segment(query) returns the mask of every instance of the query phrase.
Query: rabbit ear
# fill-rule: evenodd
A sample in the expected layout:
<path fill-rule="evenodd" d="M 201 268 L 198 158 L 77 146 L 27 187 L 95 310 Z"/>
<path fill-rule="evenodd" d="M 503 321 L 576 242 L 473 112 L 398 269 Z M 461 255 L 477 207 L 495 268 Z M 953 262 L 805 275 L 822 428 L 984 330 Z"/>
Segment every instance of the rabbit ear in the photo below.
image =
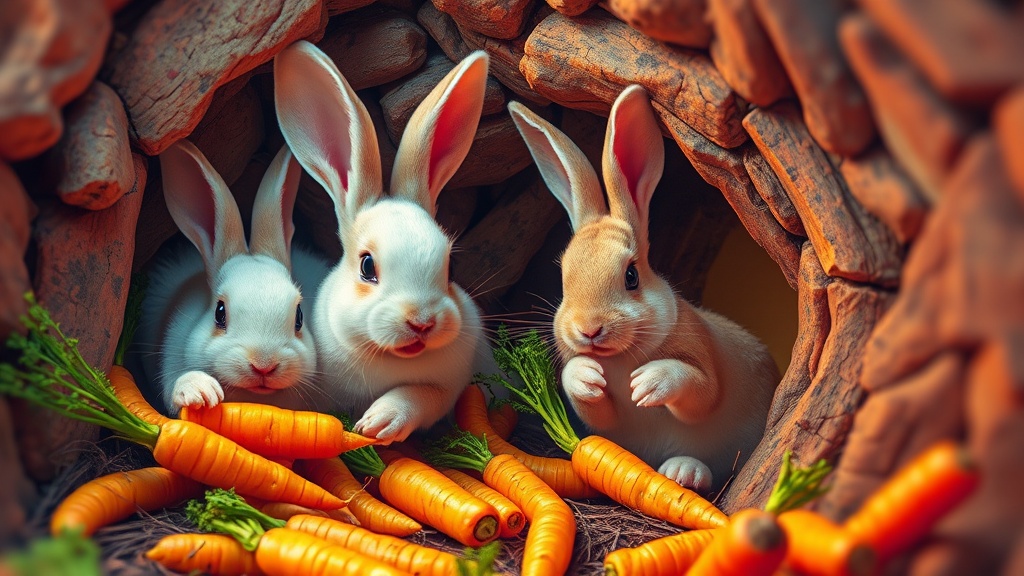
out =
<path fill-rule="evenodd" d="M 472 145 L 482 111 L 489 59 L 485 52 L 478 50 L 469 55 L 443 78 L 419 105 L 408 122 L 397 151 L 391 181 L 392 195 L 412 200 L 432 214 L 436 212 L 436 200 L 441 190 L 458 169 Z"/>
<path fill-rule="evenodd" d="M 290 247 L 294 229 L 292 217 L 302 168 L 295 160 L 286 144 L 281 149 L 272 162 L 262 180 L 254 201 L 250 242 L 250 253 L 255 254 L 264 254 L 282 263 L 290 270 Z"/>
<path fill-rule="evenodd" d="M 208 274 L 212 278 L 228 258 L 246 251 L 243 226 L 237 205 L 227 185 L 201 152 L 188 140 L 180 140 L 160 154 L 160 158 L 164 198 L 172 218 L 188 239 L 195 245 L 202 255 Z"/>
<path fill-rule="evenodd" d="M 611 110 L 604 146 L 603 169 L 604 180 L 607 188 L 611 215 L 630 223 L 637 237 L 643 239 L 647 238 L 648 214 L 651 197 L 662 175 L 664 164 L 664 145 L 662 135 L 645 91 L 640 85 L 631 85 L 624 90 L 615 101 Z"/>
<path fill-rule="evenodd" d="M 583 152 L 563 133 L 519 102 L 513 101 L 508 104 L 508 109 L 515 124 L 523 138 L 548 188 L 569 214 L 571 224 L 574 231 L 608 212 L 597 174 Z"/>
<path fill-rule="evenodd" d="M 382 192 L 381 164 L 378 145 L 369 114 L 350 86 L 334 64 L 320 49 L 307 41 L 298 41 L 276 55 L 274 61 L 274 82 L 276 110 L 280 127 L 288 146 L 304 169 L 325 188 L 334 201 L 340 228 L 345 227 L 363 207 L 379 198 Z"/>

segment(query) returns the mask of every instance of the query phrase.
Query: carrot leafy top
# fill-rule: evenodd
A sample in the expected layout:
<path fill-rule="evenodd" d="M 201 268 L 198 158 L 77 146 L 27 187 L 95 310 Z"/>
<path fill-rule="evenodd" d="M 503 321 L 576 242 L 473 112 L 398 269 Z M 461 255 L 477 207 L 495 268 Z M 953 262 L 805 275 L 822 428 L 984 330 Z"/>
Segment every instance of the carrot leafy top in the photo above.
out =
<path fill-rule="evenodd" d="M 786 450 L 783 456 L 783 460 L 778 479 L 769 497 L 764 510 L 777 515 L 788 510 L 798 509 L 827 492 L 829 487 L 821 485 L 832 470 L 830 464 L 824 459 L 820 459 L 810 467 L 795 467 L 792 463 L 792 450 Z"/>
<path fill-rule="evenodd" d="M 547 346 L 541 339 L 536 330 L 531 330 L 523 337 L 513 341 L 506 326 L 502 325 L 498 330 L 497 346 L 493 350 L 495 361 L 506 376 L 516 374 L 523 380 L 522 388 L 512 384 L 509 379 L 498 375 L 489 375 L 483 379 L 489 383 L 497 383 L 507 388 L 512 395 L 514 407 L 518 410 L 537 414 L 542 418 L 544 428 L 556 444 L 570 455 L 581 441 L 571 426 L 563 401 L 559 395 L 556 371 Z"/>
<path fill-rule="evenodd" d="M 386 468 L 386 465 L 373 446 L 364 446 L 359 448 L 346 451 L 341 454 L 341 458 L 349 469 L 355 473 L 365 476 L 370 476 L 379 478 Z M 334 414 L 342 423 L 346 431 L 352 432 L 352 419 L 348 414 L 338 413 Z"/>
<path fill-rule="evenodd" d="M 159 427 L 145 422 L 126 409 L 117 398 L 106 376 L 87 362 L 79 352 L 77 339 L 67 338 L 45 308 L 36 302 L 31 293 L 24 296 L 29 304 L 28 314 L 20 318 L 27 329 L 27 335 L 13 333 L 6 342 L 9 348 L 20 351 L 18 366 L 8 363 L 0 364 L 0 394 L 21 398 L 59 413 L 67 417 L 108 428 L 130 440 L 150 447 L 154 445 L 159 434 Z"/>
<path fill-rule="evenodd" d="M 493 567 L 494 563 L 501 551 L 501 544 L 497 539 L 487 544 L 478 548 L 469 548 L 465 549 L 463 555 L 457 559 L 457 564 L 458 576 L 490 576 L 496 573 Z"/>
<path fill-rule="evenodd" d="M 431 443 L 422 450 L 423 455 L 433 466 L 443 468 L 454 468 L 475 470 L 482 473 L 490 460 L 494 457 L 487 445 L 486 437 L 481 438 L 469 432 L 456 428 L 454 431 Z"/>
<path fill-rule="evenodd" d="M 206 490 L 204 500 L 191 499 L 186 506 L 186 516 L 201 530 L 226 534 L 232 536 L 247 550 L 251 552 L 255 550 L 261 537 L 267 529 L 285 527 L 285 522 L 267 515 L 248 504 L 232 490 L 218 489 Z"/>

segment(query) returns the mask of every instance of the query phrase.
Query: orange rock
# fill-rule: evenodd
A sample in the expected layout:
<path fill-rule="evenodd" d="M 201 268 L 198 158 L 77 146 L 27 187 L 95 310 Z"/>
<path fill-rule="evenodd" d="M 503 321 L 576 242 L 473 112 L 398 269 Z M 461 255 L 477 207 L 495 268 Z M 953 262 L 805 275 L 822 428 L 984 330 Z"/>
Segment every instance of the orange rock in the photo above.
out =
<path fill-rule="evenodd" d="M 324 5 L 328 15 L 332 17 L 336 15 L 352 11 L 374 3 L 376 0 L 323 0 Z"/>
<path fill-rule="evenodd" d="M 452 17 L 436 8 L 432 2 L 423 2 L 418 11 L 416 16 L 419 23 L 436 42 L 451 61 L 456 62 L 460 61 L 468 55 L 473 49 L 467 46 L 457 25 Z"/>
<path fill-rule="evenodd" d="M 86 90 L 99 69 L 112 28 L 110 13 L 104 3 L 98 0 L 54 0 L 43 2 L 32 0 L 6 0 L 0 4 L 0 25 L 4 38 L 0 51 L 0 94 L 4 94 L 0 109 L 0 159 L 10 161 L 26 159 L 37 155 L 55 144 L 62 134 L 61 108 Z"/>
<path fill-rule="evenodd" d="M 795 207 L 784 188 L 768 163 L 756 148 L 756 147 L 744 149 L 743 162 L 748 174 L 761 198 L 784 229 L 794 235 L 800 237 L 806 237 L 806 232 Z"/>
<path fill-rule="evenodd" d="M 710 55 L 716 67 L 730 86 L 742 97 L 755 105 L 766 107 L 792 94 L 792 87 L 775 50 L 758 20 L 750 0 L 708 0 L 708 13 L 714 33 L 710 46 Z"/>
<path fill-rule="evenodd" d="M 0 194 L 5 199 L 0 204 L 0 341 L 6 341 L 7 336 L 14 331 L 25 332 L 19 318 L 28 308 L 22 296 L 32 288 L 24 259 L 30 238 L 30 222 L 34 215 L 35 208 L 25 191 L 18 177 L 7 164 L 0 162 Z"/>
<path fill-rule="evenodd" d="M 707 0 L 604 0 L 602 6 L 611 13 L 648 37 L 667 42 L 695 48 L 707 48 L 712 36 L 711 26 L 705 18 L 707 10 Z"/>
<path fill-rule="evenodd" d="M 440 11 L 450 15 L 462 28 L 496 39 L 510 40 L 522 34 L 534 4 L 533 0 L 432 0 L 433 5 Z"/>
<path fill-rule="evenodd" d="M 585 12 L 598 4 L 600 0 L 546 0 L 547 5 L 566 16 L 577 16 Z"/>
<path fill-rule="evenodd" d="M 317 44 L 333 61 L 355 91 L 384 84 L 402 77 L 420 68 L 425 61 L 427 36 L 423 29 L 400 12 L 373 7 L 349 14 L 330 27 L 321 41 Z"/>
<path fill-rule="evenodd" d="M 851 73 L 836 40 L 835 29 L 845 4 L 844 0 L 753 0 L 758 16 L 774 46 L 802 104 L 804 119 L 811 136 L 825 150 L 841 155 L 852 156 L 864 150 L 875 137 L 875 127 L 865 95 Z"/>
<path fill-rule="evenodd" d="M 1024 87 L 1020 87 L 1000 100 L 993 112 L 993 123 L 1003 160 L 1004 166 L 1014 186 L 1020 200 L 1024 203 L 1024 157 L 1021 152 L 1024 148 Z"/>
<path fill-rule="evenodd" d="M 879 146 L 855 158 L 844 158 L 839 165 L 840 171 L 851 193 L 866 210 L 877 218 L 890 229 L 901 243 L 906 244 L 912 241 L 917 235 L 928 213 L 929 204 L 888 152 Z"/>

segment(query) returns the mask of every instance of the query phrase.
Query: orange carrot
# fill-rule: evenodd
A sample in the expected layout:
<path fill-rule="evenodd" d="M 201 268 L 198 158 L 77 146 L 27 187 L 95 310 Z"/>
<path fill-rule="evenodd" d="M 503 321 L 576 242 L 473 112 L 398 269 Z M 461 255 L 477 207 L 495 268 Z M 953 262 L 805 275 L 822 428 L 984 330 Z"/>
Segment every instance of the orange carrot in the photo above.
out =
<path fill-rule="evenodd" d="M 92 480 L 76 489 L 58 505 L 51 518 L 50 529 L 54 536 L 66 531 L 78 531 L 86 536 L 92 535 L 96 530 L 128 517 L 140 510 L 147 511 L 173 506 L 201 494 L 204 489 L 199 483 L 160 467 L 151 467 L 136 470 L 112 473 Z"/>
<path fill-rule="evenodd" d="M 273 528 L 263 533 L 255 552 L 257 565 L 268 576 L 292 576 L 300 574 L 306 576 L 348 575 L 357 576 L 400 576 L 411 574 L 390 566 L 378 560 L 329 542 L 311 534 L 285 528 Z"/>
<path fill-rule="evenodd" d="M 502 403 L 500 405 L 488 408 L 488 420 L 492 429 L 496 432 L 497 436 L 507 441 L 513 432 L 518 422 L 518 413 L 512 405 L 508 403 Z"/>
<path fill-rule="evenodd" d="M 337 458 L 302 460 L 297 462 L 295 467 L 298 472 L 316 484 L 321 486 L 336 496 L 348 502 L 348 509 L 359 522 L 361 526 L 377 533 L 401 537 L 405 537 L 422 530 L 422 526 L 413 519 L 375 498 L 364 490 L 362 485 L 352 474 L 341 459 Z"/>
<path fill-rule="evenodd" d="M 674 576 L 686 572 L 715 537 L 719 533 L 726 528 L 690 530 L 648 541 L 638 547 L 617 549 L 606 555 L 604 562 L 604 575 L 609 576 Z"/>
<path fill-rule="evenodd" d="M 508 498 L 484 483 L 462 472 L 448 468 L 438 470 L 471 494 L 492 505 L 497 512 L 500 524 L 499 538 L 510 538 L 519 534 L 525 525 L 525 518 L 521 510 Z"/>
<path fill-rule="evenodd" d="M 449 553 L 426 547 L 392 536 L 377 534 L 368 530 L 326 518 L 298 515 L 288 520 L 286 528 L 308 533 L 351 550 L 359 552 L 402 570 L 421 576 L 450 576 L 457 573 L 457 557 Z"/>
<path fill-rule="evenodd" d="M 309 411 L 295 411 L 258 403 L 226 402 L 213 407 L 182 407 L 180 419 L 195 422 L 236 442 L 248 450 L 269 458 L 311 459 L 335 457 L 346 451 L 373 444 L 375 440 L 346 430 L 339 419 L 327 414 Z"/>
<path fill-rule="evenodd" d="M 144 421 L 158 426 L 169 419 L 153 408 L 143 396 L 130 372 L 122 366 L 115 364 L 108 373 L 109 382 L 115 395 L 128 410 Z"/>
<path fill-rule="evenodd" d="M 927 535 L 941 518 L 968 497 L 976 487 L 980 479 L 972 459 L 964 446 L 949 440 L 936 443 L 908 462 L 871 495 L 843 525 L 845 530 L 869 543 L 883 562 L 908 549 Z"/>
<path fill-rule="evenodd" d="M 262 573 L 257 566 L 255 555 L 246 549 L 233 537 L 221 534 L 208 534 L 186 533 L 166 535 L 152 548 L 145 553 L 146 557 L 159 563 L 170 570 L 183 573 L 197 572 L 227 576 L 258 575 Z"/>
<path fill-rule="evenodd" d="M 686 573 L 692 576 L 756 576 L 773 574 L 782 562 L 787 550 L 787 533 L 782 530 L 773 514 L 761 510 L 751 509 L 744 509 L 733 515 L 729 526 L 720 530 L 715 537 Z"/>
<path fill-rule="evenodd" d="M 531 469 L 560 496 L 565 498 L 580 499 L 599 497 L 603 494 L 588 485 L 574 470 L 569 460 L 536 456 L 525 452 L 508 443 L 492 428 L 488 419 L 486 403 L 482 390 L 476 385 L 469 385 L 464 390 L 457 401 L 454 413 L 457 425 L 462 429 L 478 436 L 486 437 L 489 449 L 494 454 L 511 454 Z"/>
<path fill-rule="evenodd" d="M 789 545 L 785 561 L 786 565 L 799 572 L 811 576 L 865 576 L 874 572 L 876 564 L 876 553 L 869 544 L 848 532 L 821 515 L 811 510 L 798 509 L 788 511 L 778 515 L 778 521 L 787 534 Z"/>

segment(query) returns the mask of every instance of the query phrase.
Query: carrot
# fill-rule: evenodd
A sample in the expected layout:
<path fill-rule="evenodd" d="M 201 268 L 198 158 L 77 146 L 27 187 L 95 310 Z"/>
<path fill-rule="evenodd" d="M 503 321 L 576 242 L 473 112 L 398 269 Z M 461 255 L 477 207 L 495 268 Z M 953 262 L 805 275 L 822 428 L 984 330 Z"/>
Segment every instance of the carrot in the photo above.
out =
<path fill-rule="evenodd" d="M 494 356 L 498 364 L 506 373 L 517 372 L 526 384 L 523 390 L 504 380 L 500 380 L 520 403 L 536 411 L 544 421 L 546 430 L 557 445 L 571 455 L 572 468 L 588 485 L 624 505 L 654 517 L 688 528 L 714 528 L 728 524 L 728 517 L 709 501 L 658 472 L 636 456 L 608 439 L 593 435 L 580 439 L 572 429 L 557 389 L 555 372 L 546 346 L 534 330 L 513 345 L 506 328 L 501 327 Z"/>
<path fill-rule="evenodd" d="M 507 441 L 513 432 L 518 422 L 518 412 L 511 404 L 506 402 L 488 408 L 488 420 L 492 428 L 499 437 Z"/>
<path fill-rule="evenodd" d="M 295 467 L 298 472 L 311 481 L 323 487 L 336 496 L 348 502 L 348 509 L 363 527 L 377 533 L 401 537 L 408 536 L 422 530 L 422 526 L 416 521 L 399 511 L 375 498 L 364 490 L 362 485 L 352 474 L 341 459 L 337 458 L 302 460 L 297 462 Z M 372 450 L 370 447 L 361 450 Z"/>
<path fill-rule="evenodd" d="M 332 415 L 309 411 L 295 411 L 259 403 L 228 402 L 212 407 L 183 407 L 179 417 L 183 420 L 195 422 L 236 442 L 248 450 L 269 458 L 307 459 L 336 457 L 345 451 L 373 444 L 375 440 L 346 430 L 340 420 Z"/>
<path fill-rule="evenodd" d="M 530 524 L 527 534 L 522 562 L 521 575 L 547 576 L 565 573 L 571 560 L 576 531 L 576 522 L 572 511 L 562 499 L 529 468 L 512 455 L 506 454 L 495 455 L 489 450 L 485 440 L 466 432 L 449 437 L 445 450 L 435 447 L 428 451 L 429 459 L 437 465 L 472 469 L 482 473 L 484 482 L 513 501 L 524 513 Z"/>
<path fill-rule="evenodd" d="M 271 517 L 285 521 L 295 515 L 313 515 L 337 520 L 341 522 L 358 525 L 358 521 L 347 508 L 343 508 L 332 510 L 320 510 L 285 502 L 270 502 L 250 496 L 243 496 L 245 502 Z"/>
<path fill-rule="evenodd" d="M 605 576 L 674 576 L 687 571 L 714 538 L 723 528 L 690 530 L 652 540 L 633 548 L 624 548 L 615 550 L 606 555 L 604 562 Z"/>
<path fill-rule="evenodd" d="M 172 506 L 201 494 L 204 489 L 199 483 L 160 467 L 151 467 L 136 470 L 112 473 L 92 480 L 76 489 L 57 506 L 51 518 L 50 529 L 54 536 L 66 531 L 75 531 L 87 536 L 91 535 L 98 529 L 128 517 L 140 510 L 148 511 Z"/>
<path fill-rule="evenodd" d="M 494 454 L 511 454 L 531 469 L 560 496 L 566 498 L 581 499 L 598 497 L 602 494 L 590 486 L 574 471 L 571 461 L 565 459 L 536 456 L 523 451 L 504 440 L 490 425 L 484 394 L 477 385 L 469 385 L 463 391 L 457 401 L 454 412 L 456 423 L 462 429 L 475 435 L 485 437 L 490 451 Z"/>
<path fill-rule="evenodd" d="M 186 533 L 168 535 L 159 540 L 156 545 L 145 553 L 146 557 L 173 571 L 185 573 L 197 572 L 227 576 L 257 575 L 262 574 L 257 565 L 255 555 L 246 549 L 233 537 L 221 534 L 208 534 Z"/>
<path fill-rule="evenodd" d="M 147 423 L 159 425 L 170 419 L 154 409 L 142 395 L 131 374 L 125 367 L 114 364 L 108 374 L 108 378 L 113 391 L 121 403 L 131 412 Z"/>
<path fill-rule="evenodd" d="M 733 515 L 729 526 L 718 531 L 717 535 L 697 559 L 686 574 L 693 576 L 756 576 L 773 574 L 782 562 L 787 550 L 787 533 L 782 530 L 773 514 L 755 509 L 744 509 Z"/>
<path fill-rule="evenodd" d="M 786 557 L 786 565 L 804 574 L 811 575 L 864 576 L 873 573 L 876 563 L 876 553 L 869 544 L 844 530 L 823 516 L 811 510 L 798 509 L 785 512 L 778 516 L 778 520 L 788 536 L 790 544 Z"/>
<path fill-rule="evenodd" d="M 21 351 L 19 370 L 10 364 L 0 364 L 0 393 L 18 397 L 55 411 L 67 417 L 109 428 L 129 440 L 148 447 L 159 465 L 204 484 L 221 487 L 234 487 L 242 492 L 270 500 L 291 502 L 315 508 L 332 509 L 344 506 L 344 502 L 286 468 L 254 454 L 197 424 L 179 420 L 169 420 L 158 426 L 144 421 L 132 413 L 118 400 L 105 376 L 87 363 L 78 351 L 77 343 L 66 338 L 46 311 L 30 298 L 29 314 L 22 318 L 28 330 L 28 335 L 15 334 L 7 341 L 10 347 Z"/>
<path fill-rule="evenodd" d="M 426 547 L 392 536 L 377 534 L 365 529 L 342 523 L 332 519 L 306 515 L 299 515 L 289 519 L 285 528 L 308 533 L 328 541 L 359 552 L 402 570 L 421 576 L 449 576 L 456 573 L 457 557 L 444 551 Z"/>
<path fill-rule="evenodd" d="M 521 510 L 509 499 L 486 484 L 460 471 L 448 468 L 439 469 L 439 471 L 471 494 L 492 505 L 497 512 L 500 526 L 499 538 L 510 538 L 519 534 L 525 525 L 525 518 Z"/>
<path fill-rule="evenodd" d="M 938 520 L 968 497 L 976 487 L 980 479 L 972 459 L 964 446 L 946 439 L 933 445 L 908 462 L 873 493 L 843 525 L 845 531 L 869 543 L 883 562 L 914 545 L 929 533 Z"/>

